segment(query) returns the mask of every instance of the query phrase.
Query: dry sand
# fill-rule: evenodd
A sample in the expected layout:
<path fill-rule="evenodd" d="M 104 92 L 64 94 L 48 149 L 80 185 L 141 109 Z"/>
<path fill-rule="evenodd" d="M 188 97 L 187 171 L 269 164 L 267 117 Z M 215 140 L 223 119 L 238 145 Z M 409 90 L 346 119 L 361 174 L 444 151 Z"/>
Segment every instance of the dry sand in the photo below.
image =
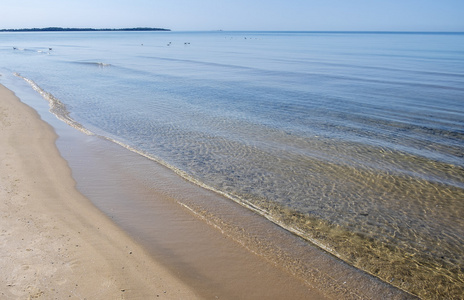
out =
<path fill-rule="evenodd" d="M 77 191 L 67 163 L 60 155 L 55 145 L 56 136 L 53 130 L 47 123 L 43 122 L 35 111 L 21 102 L 12 92 L 0 85 L 0 280 L 0 299 L 31 299 L 35 298 L 50 299 L 155 299 L 159 298 L 178 299 L 193 299 L 197 298 L 193 291 L 162 266 L 156 263 L 148 254 Z"/>

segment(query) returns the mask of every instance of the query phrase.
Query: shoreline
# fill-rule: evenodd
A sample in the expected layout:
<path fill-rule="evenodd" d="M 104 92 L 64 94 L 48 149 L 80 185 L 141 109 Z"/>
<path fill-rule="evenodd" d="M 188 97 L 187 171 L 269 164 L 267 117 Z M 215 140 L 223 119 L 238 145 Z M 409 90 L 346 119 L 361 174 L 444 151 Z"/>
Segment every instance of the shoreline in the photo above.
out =
<path fill-rule="evenodd" d="M 38 297 L 49 298 L 80 298 L 95 299 L 138 298 L 149 299 L 155 297 L 193 299 L 198 298 L 194 291 L 175 277 L 171 272 L 157 262 L 140 246 L 116 226 L 87 199 L 77 191 L 67 163 L 61 156 L 55 145 L 56 135 L 51 126 L 41 120 L 37 112 L 20 101 L 11 91 L 0 85 L 0 141 L 2 148 L 0 155 L 1 166 L 0 197 L 1 224 L 0 243 L 2 250 L 2 258 L 0 262 L 1 299 L 21 299 Z"/>
<path fill-rule="evenodd" d="M 3 255 L 0 261 L 0 298 L 11 299 L 37 298 L 104 299 L 254 299 L 258 298 L 279 299 L 288 295 L 293 299 L 327 299 L 316 289 L 309 287 L 298 279 L 267 262 L 231 240 L 161 193 L 151 190 L 147 196 L 151 203 L 154 197 L 159 198 L 161 205 L 156 201 L 148 208 L 162 217 L 156 224 L 138 224 L 138 215 L 131 215 L 132 193 L 122 200 L 119 189 L 111 185 L 105 176 L 108 169 L 100 170 L 103 174 L 91 169 L 88 155 L 79 153 L 89 148 L 88 141 L 97 138 L 82 133 L 56 119 L 54 115 L 40 116 L 45 111 L 36 111 L 25 102 L 4 86 L 0 84 L 0 142 L 3 151 L 0 157 L 0 198 L 1 224 L 0 243 Z M 78 183 L 75 167 L 81 167 L 85 177 L 90 174 L 101 175 L 104 182 L 96 181 L 97 191 L 102 186 L 106 194 L 96 198 L 109 199 L 109 210 L 102 207 L 81 190 L 93 190 Z M 155 231 L 161 234 L 161 240 L 155 241 L 154 249 L 144 242 L 144 237 L 121 224 L 121 217 L 111 212 L 123 209 L 123 223 L 140 225 L 150 233 Z M 65 154 L 75 154 L 77 166 L 70 163 Z M 125 154 L 131 153 L 118 145 L 107 142 Z M 172 228 L 183 236 L 175 235 L 172 241 Z M 188 239 L 182 246 L 177 239 Z M 138 194 L 131 185 L 129 192 Z M 94 159 L 102 159 L 100 151 Z M 221 273 L 223 277 L 215 278 L 216 273 Z M 194 262 L 187 260 L 194 256 Z"/>
<path fill-rule="evenodd" d="M 157 295 L 171 299 L 262 299 L 338 299 L 375 299 L 379 294 L 392 299 L 416 299 L 410 295 L 341 261 L 233 202 L 184 180 L 161 165 L 147 162 L 145 158 L 109 141 L 86 135 L 51 117 L 40 108 L 39 113 L 24 103 L 5 87 L 0 86 L 0 99 L 9 98 L 0 107 L 0 126 L 10 130 L 2 130 L 0 142 L 8 144 L 11 150 L 3 154 L 16 153 L 16 163 L 22 162 L 22 167 L 12 165 L 8 157 L 1 157 L 2 164 L 16 170 L 21 185 L 14 180 L 4 181 L 12 173 L 1 171 L 2 181 L 10 184 L 10 190 L 23 195 L 24 201 L 13 210 L 4 208 L 4 228 L 22 228 L 21 234 L 29 234 L 27 240 L 41 240 L 35 243 L 36 248 L 26 246 L 26 242 L 18 241 L 12 230 L 2 232 L 1 240 L 10 247 L 27 247 L 3 261 L 2 281 L 8 286 L 7 300 L 19 293 L 30 296 L 56 293 L 58 298 L 67 297 L 115 298 L 152 298 Z M 34 153 L 42 153 L 37 161 L 38 166 L 32 176 L 29 163 Z M 31 224 L 13 223 L 14 218 L 35 223 L 34 231 L 23 229 Z M 34 275 L 19 281 L 23 271 L 18 265 L 22 265 Z M 30 190 L 37 194 L 40 200 L 32 205 L 26 193 L 33 195 Z M 13 197 L 2 196 L 9 189 L 1 186 L 2 199 L 11 204 Z M 18 283 L 7 283 L 9 273 L 15 274 Z M 44 166 L 54 177 L 39 175 Z M 32 183 L 38 177 L 46 182 L 37 186 Z M 18 212 L 26 206 L 31 208 L 18 217 Z M 31 256 L 35 261 L 33 269 L 27 262 Z M 62 285 L 53 278 L 65 279 Z M 106 282 L 105 290 L 101 291 L 102 282 Z M 43 279 L 37 284 L 37 273 Z M 33 255 L 40 251 L 41 256 Z"/>

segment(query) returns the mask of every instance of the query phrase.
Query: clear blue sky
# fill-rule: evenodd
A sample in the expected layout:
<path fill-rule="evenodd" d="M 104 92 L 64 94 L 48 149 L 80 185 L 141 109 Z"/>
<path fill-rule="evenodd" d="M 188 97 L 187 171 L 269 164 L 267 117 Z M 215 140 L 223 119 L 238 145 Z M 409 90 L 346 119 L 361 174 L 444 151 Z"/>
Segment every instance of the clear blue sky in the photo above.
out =
<path fill-rule="evenodd" d="M 292 30 L 337 30 L 356 31 L 360 30 L 413 31 L 464 31 L 464 0 L 22 0 L 0 0 L 0 28 L 56 27 L 91 27 L 100 28 L 141 27 L 161 27 L 176 30 Z"/>

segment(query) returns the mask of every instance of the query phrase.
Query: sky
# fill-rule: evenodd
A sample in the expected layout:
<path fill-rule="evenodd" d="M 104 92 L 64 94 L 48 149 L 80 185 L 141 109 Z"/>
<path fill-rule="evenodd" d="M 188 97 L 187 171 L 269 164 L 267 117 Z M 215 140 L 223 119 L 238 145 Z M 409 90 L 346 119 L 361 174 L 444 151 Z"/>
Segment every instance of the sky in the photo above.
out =
<path fill-rule="evenodd" d="M 105 28 L 146 27 L 166 28 L 177 31 L 222 30 L 343 31 L 464 31 L 464 0 L 254 0 L 46 0 L 0 0 L 0 29 L 55 27 L 82 27 Z"/>

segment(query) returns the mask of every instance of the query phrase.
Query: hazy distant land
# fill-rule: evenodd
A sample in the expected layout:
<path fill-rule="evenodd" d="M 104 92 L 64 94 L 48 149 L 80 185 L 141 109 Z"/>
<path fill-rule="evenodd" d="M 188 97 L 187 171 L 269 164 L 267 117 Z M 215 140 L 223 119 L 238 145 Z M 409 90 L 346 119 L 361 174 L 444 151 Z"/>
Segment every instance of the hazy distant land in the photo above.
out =
<path fill-rule="evenodd" d="M 12 29 L 0 29 L 0 32 L 53 32 L 60 31 L 58 32 L 65 31 L 65 32 L 72 31 L 170 31 L 170 29 L 158 28 L 143 27 L 131 28 L 117 28 L 113 29 L 109 28 L 102 29 L 90 28 L 72 28 L 52 27 L 48 27 L 46 28 L 34 28 Z"/>

